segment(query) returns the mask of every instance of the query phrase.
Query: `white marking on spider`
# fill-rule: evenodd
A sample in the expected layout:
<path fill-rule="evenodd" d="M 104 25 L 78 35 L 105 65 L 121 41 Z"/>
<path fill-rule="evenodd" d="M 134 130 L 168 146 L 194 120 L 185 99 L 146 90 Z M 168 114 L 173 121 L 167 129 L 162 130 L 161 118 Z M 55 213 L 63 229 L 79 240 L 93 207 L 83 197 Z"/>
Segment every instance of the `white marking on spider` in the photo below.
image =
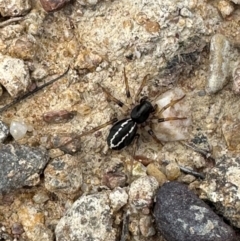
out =
<path fill-rule="evenodd" d="M 119 142 L 115 145 L 114 146 L 113 141 L 118 134 L 128 122 L 132 121 L 132 119 L 131 118 L 127 119 L 123 124 L 122 122 L 121 126 L 117 132 L 115 133 L 110 142 L 110 148 L 113 148 L 119 146 L 126 138 L 134 129 L 136 125 L 136 123 L 134 123 L 134 125 L 127 134 L 123 137 L 122 138 L 120 142 Z"/>

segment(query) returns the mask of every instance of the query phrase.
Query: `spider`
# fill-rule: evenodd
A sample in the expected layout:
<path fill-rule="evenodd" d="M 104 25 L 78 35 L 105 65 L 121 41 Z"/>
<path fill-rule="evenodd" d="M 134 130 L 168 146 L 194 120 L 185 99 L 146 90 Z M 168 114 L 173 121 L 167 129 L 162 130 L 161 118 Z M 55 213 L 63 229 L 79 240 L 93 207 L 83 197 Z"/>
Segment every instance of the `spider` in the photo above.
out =
<path fill-rule="evenodd" d="M 140 135 L 137 133 L 139 125 L 147 123 L 148 120 L 153 121 L 162 122 L 175 120 L 179 120 L 188 119 L 185 117 L 176 117 L 158 118 L 155 114 L 161 114 L 165 110 L 183 99 L 185 95 L 178 99 L 172 101 L 160 110 L 159 111 L 157 105 L 153 105 L 147 96 L 142 97 L 139 102 L 131 109 L 128 108 L 126 104 L 121 101 L 113 96 L 109 91 L 100 84 L 97 85 L 102 89 L 106 96 L 108 101 L 112 101 L 122 108 L 124 112 L 127 111 L 131 116 L 120 120 L 114 119 L 103 124 L 93 129 L 88 132 L 80 136 L 92 133 L 112 123 L 112 125 L 107 138 L 107 143 L 110 149 L 115 150 L 120 150 L 130 145 L 133 141 L 133 140 Z M 128 79 L 124 67 L 123 71 L 124 81 L 125 82 L 126 96 L 128 100 L 128 103 L 131 102 L 131 95 L 129 89 Z M 135 96 L 135 103 L 139 97 L 139 96 L 149 77 L 147 74 L 143 79 L 141 84 Z M 151 128 L 148 128 L 148 132 L 157 142 L 162 143 L 158 139 L 154 133 Z"/>

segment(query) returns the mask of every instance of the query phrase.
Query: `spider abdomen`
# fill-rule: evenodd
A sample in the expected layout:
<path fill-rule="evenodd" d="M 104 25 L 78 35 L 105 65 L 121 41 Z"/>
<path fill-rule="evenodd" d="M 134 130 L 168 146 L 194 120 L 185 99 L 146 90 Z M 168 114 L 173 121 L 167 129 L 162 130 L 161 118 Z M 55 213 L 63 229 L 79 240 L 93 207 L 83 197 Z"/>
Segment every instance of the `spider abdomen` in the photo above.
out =
<path fill-rule="evenodd" d="M 115 123 L 110 130 L 107 138 L 107 142 L 109 147 L 114 150 L 120 150 L 126 146 L 130 145 L 136 135 L 137 129 L 137 123 L 130 118 L 126 118 Z"/>

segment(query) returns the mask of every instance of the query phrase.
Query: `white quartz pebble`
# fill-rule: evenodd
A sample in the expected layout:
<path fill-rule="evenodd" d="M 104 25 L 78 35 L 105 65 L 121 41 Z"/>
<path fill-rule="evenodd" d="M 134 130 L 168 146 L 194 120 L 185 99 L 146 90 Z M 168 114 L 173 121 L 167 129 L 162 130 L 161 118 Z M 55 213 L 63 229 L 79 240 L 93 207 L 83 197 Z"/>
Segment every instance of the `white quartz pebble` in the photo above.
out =
<path fill-rule="evenodd" d="M 10 125 L 10 133 L 16 141 L 17 140 L 18 140 L 24 137 L 28 129 L 28 127 L 24 122 L 16 121 L 12 121 Z"/>

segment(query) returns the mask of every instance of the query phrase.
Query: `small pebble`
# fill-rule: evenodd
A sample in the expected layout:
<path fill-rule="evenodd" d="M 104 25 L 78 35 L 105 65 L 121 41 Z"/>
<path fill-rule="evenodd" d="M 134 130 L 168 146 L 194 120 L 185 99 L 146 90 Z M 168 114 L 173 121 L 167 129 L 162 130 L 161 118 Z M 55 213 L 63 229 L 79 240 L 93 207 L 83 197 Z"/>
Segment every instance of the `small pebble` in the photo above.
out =
<path fill-rule="evenodd" d="M 10 125 L 10 133 L 15 140 L 19 140 L 23 138 L 26 134 L 28 129 L 28 127 L 24 122 L 16 121 L 12 121 Z"/>
<path fill-rule="evenodd" d="M 73 119 L 77 112 L 75 111 L 59 110 L 57 111 L 50 111 L 43 114 L 43 119 L 45 122 L 54 124 L 65 123 Z"/>
<path fill-rule="evenodd" d="M 240 134 L 239 130 L 240 126 L 240 121 L 236 120 L 235 120 L 227 119 L 229 120 L 224 120 L 222 123 L 222 133 L 225 141 L 227 145 L 227 148 L 232 151 L 240 151 L 240 144 L 239 146 L 240 140 Z"/>
<path fill-rule="evenodd" d="M 189 184 L 196 180 L 196 177 L 192 176 L 194 175 L 186 174 L 188 175 L 183 175 L 185 176 L 181 177 L 181 182 L 188 184 Z"/>
<path fill-rule="evenodd" d="M 23 227 L 21 223 L 13 223 L 12 228 L 11 226 L 12 234 L 17 235 L 21 235 L 24 231 Z"/>
<path fill-rule="evenodd" d="M 155 177 L 149 176 L 145 176 L 137 179 L 131 183 L 129 190 L 129 201 L 132 207 L 136 209 L 137 210 L 142 210 L 143 208 L 147 208 L 151 207 L 153 203 L 153 199 L 156 191 L 159 186 L 158 182 Z"/>
<path fill-rule="evenodd" d="M 127 204 L 128 199 L 128 195 L 124 189 L 119 187 L 115 189 L 109 194 L 109 198 L 111 203 L 111 207 L 113 210 L 113 212 L 117 212 L 120 209 L 125 205 Z"/>
<path fill-rule="evenodd" d="M 153 220 L 151 216 L 149 215 L 147 216 L 145 216 L 140 219 L 139 223 L 139 227 L 141 234 L 145 237 L 150 237 L 154 235 L 155 235 L 156 231 L 153 225 Z"/>
<path fill-rule="evenodd" d="M 167 179 L 171 181 L 177 179 L 181 174 L 180 168 L 179 168 L 178 164 L 173 162 L 174 163 L 171 163 L 167 165 L 165 171 L 166 169 L 166 173 Z"/>
<path fill-rule="evenodd" d="M 67 154 L 60 157 L 54 158 L 51 163 L 49 163 L 44 172 L 44 181 L 46 189 L 57 194 L 61 193 L 64 194 L 73 194 L 77 192 L 80 188 L 82 184 L 82 171 L 80 163 L 79 165 L 79 160 L 77 156 L 72 156 L 68 154 Z"/>
<path fill-rule="evenodd" d="M 152 163 L 150 163 L 147 167 L 147 173 L 150 177 L 151 176 L 155 177 L 159 184 L 159 186 L 162 186 L 167 180 L 166 176 L 159 170 L 157 166 Z"/>
<path fill-rule="evenodd" d="M 228 82 L 229 77 L 230 73 L 229 65 L 230 59 L 229 54 L 230 56 L 230 44 L 229 42 L 224 35 L 219 34 L 215 34 L 212 38 L 211 40 L 210 47 L 210 68 L 206 86 L 206 92 L 209 94 L 214 94 L 221 90 Z"/>
<path fill-rule="evenodd" d="M 57 11 L 64 7 L 70 0 L 40 0 L 41 4 L 43 8 L 46 12 L 50 12 Z"/>
<path fill-rule="evenodd" d="M 65 154 L 64 152 L 57 148 L 55 149 L 50 149 L 49 152 L 49 157 L 53 159 L 54 158 L 61 156 Z"/>
<path fill-rule="evenodd" d="M 37 81 L 41 80 L 48 75 L 48 73 L 46 69 L 45 69 L 41 66 L 37 66 L 37 68 L 31 73 L 31 77 L 32 79 Z"/>
<path fill-rule="evenodd" d="M 27 89 L 31 82 L 29 74 L 29 71 L 23 60 L 16 58 L 8 57 L 10 56 L 0 54 L 0 82 L 6 89 L 11 96 L 15 98 L 23 93 L 27 91 Z"/>
<path fill-rule="evenodd" d="M 36 193 L 33 197 L 33 201 L 36 203 L 40 204 L 45 202 L 49 200 L 49 197 L 47 193 L 45 192 L 40 192 Z"/>
<path fill-rule="evenodd" d="M 231 14 L 233 13 L 234 9 L 234 4 L 233 6 L 232 2 L 224 0 L 222 0 L 218 2 L 217 6 L 219 10 L 223 17 L 224 18 L 225 18 Z"/>

